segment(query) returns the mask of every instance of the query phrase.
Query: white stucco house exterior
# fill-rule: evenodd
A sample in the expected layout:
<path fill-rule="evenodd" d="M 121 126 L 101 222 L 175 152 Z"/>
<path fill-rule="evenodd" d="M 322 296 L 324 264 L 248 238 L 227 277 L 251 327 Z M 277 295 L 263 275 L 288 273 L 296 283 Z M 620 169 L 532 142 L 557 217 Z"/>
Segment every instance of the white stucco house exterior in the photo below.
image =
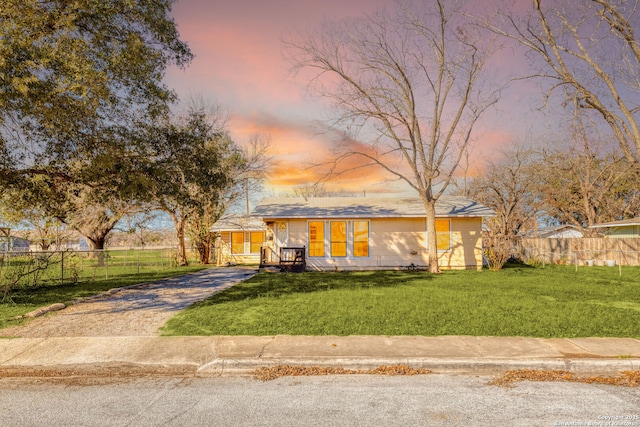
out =
<path fill-rule="evenodd" d="M 482 217 L 496 215 L 492 210 L 465 197 L 442 197 L 436 205 L 436 230 L 438 242 L 438 248 L 428 248 L 426 217 L 423 203 L 419 198 L 403 197 L 330 197 L 326 198 L 270 198 L 262 200 L 251 214 L 262 219 L 267 229 L 265 248 L 271 255 L 269 259 L 277 258 L 282 248 L 304 248 L 306 269 L 317 270 L 345 270 L 396 269 L 410 267 L 427 268 L 429 251 L 437 250 L 441 269 L 482 269 Z"/>

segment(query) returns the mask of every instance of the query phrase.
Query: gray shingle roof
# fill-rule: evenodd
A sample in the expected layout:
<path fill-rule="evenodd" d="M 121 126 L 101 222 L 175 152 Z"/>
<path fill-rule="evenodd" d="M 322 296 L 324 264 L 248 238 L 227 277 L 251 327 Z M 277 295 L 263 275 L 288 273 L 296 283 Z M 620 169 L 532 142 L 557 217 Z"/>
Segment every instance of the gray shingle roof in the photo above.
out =
<path fill-rule="evenodd" d="M 210 231 L 216 232 L 244 230 L 245 231 L 262 231 L 266 229 L 266 227 L 261 218 L 249 217 L 242 215 L 230 215 L 220 219 L 212 226 Z"/>
<path fill-rule="evenodd" d="M 270 198 L 262 200 L 254 210 L 253 215 L 264 219 L 285 218 L 386 218 L 395 217 L 425 217 L 424 206 L 421 199 L 408 197 L 328 197 L 326 198 Z M 441 197 L 436 204 L 436 217 L 479 217 L 496 215 L 492 210 L 465 197 Z"/>
<path fill-rule="evenodd" d="M 601 228 L 610 227 L 631 226 L 635 226 L 640 225 L 640 217 L 629 219 L 624 220 L 616 221 L 605 223 L 598 224 L 588 227 L 591 228 Z"/>

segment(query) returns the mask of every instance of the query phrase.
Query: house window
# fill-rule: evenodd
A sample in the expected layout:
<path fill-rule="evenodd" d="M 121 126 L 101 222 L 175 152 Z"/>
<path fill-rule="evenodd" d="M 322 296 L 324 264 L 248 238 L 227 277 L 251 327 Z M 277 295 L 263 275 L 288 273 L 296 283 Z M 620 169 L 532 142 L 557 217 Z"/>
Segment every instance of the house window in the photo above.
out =
<path fill-rule="evenodd" d="M 260 252 L 260 250 L 263 245 L 264 241 L 264 232 L 251 232 L 250 235 L 250 253 L 255 254 L 261 253 Z"/>
<path fill-rule="evenodd" d="M 369 257 L 369 221 L 353 221 L 353 257 Z"/>
<path fill-rule="evenodd" d="M 308 223 L 309 249 L 309 257 L 324 257 L 324 221 L 311 221 Z"/>
<path fill-rule="evenodd" d="M 451 248 L 451 224 L 450 220 L 436 219 L 435 223 L 437 244 L 437 251 L 449 251 Z"/>
<path fill-rule="evenodd" d="M 244 252 L 244 232 L 231 232 L 231 254 L 243 254 Z"/>
<path fill-rule="evenodd" d="M 331 256 L 334 257 L 346 257 L 347 253 L 347 225 L 346 221 L 331 221 L 330 226 L 330 234 Z"/>

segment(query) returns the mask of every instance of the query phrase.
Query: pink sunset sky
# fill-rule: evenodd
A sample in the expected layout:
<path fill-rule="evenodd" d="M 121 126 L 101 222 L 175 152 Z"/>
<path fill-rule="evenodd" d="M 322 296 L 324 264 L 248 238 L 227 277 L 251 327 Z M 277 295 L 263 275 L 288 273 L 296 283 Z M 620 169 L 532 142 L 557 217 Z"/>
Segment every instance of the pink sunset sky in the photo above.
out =
<path fill-rule="evenodd" d="M 282 53 L 282 36 L 293 29 L 316 29 L 323 20 L 357 16 L 383 7 L 393 8 L 394 0 L 325 0 L 321 1 L 281 0 L 258 1 L 252 0 L 219 1 L 215 0 L 180 0 L 174 4 L 172 14 L 177 24 L 181 39 L 187 42 L 196 57 L 186 70 L 168 69 L 165 81 L 183 100 L 191 96 L 216 102 L 228 111 L 231 117 L 229 125 L 232 136 L 237 143 L 244 146 L 253 135 L 269 136 L 274 165 L 265 188 L 265 195 L 277 195 L 294 187 L 313 184 L 318 178 L 318 172 L 306 166 L 311 159 L 317 161 L 330 155 L 332 136 L 318 133 L 316 124 L 327 116 L 327 105 L 323 100 L 305 96 L 305 81 L 292 76 Z M 478 125 L 472 157 L 477 160 L 495 156 L 496 150 L 516 140 L 524 141 L 532 126 L 531 120 L 525 118 L 531 107 L 529 99 L 534 86 L 519 84 L 518 89 L 504 92 L 500 104 Z M 411 194 L 406 187 L 386 180 L 381 171 L 369 169 L 355 172 L 327 184 L 330 188 L 350 192 Z M 494 61 L 496 69 L 502 71 L 522 67 L 522 59 L 509 50 L 501 53 Z"/>

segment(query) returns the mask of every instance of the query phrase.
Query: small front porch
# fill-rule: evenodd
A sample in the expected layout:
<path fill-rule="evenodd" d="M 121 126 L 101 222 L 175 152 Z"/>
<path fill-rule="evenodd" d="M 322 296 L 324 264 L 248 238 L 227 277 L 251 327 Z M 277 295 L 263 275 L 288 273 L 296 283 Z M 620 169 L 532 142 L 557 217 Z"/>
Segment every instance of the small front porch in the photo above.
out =
<path fill-rule="evenodd" d="M 306 247 L 282 247 L 277 251 L 270 247 L 261 247 L 259 268 L 277 267 L 283 272 L 302 272 L 306 270 Z"/>

